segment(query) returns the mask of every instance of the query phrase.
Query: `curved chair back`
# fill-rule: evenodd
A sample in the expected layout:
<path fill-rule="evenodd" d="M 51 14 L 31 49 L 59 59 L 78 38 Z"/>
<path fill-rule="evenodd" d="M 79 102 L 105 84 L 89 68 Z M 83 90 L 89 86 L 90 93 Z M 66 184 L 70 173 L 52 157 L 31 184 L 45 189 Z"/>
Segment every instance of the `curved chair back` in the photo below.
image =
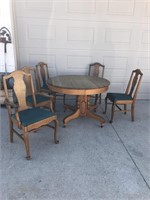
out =
<path fill-rule="evenodd" d="M 30 86 L 31 91 L 32 89 L 32 93 L 34 93 L 34 88 L 32 80 L 32 76 L 31 75 L 24 72 L 20 70 L 18 70 L 11 73 L 12 74 L 3 77 L 4 88 L 6 99 L 6 100 L 10 101 L 7 87 L 7 80 L 11 78 L 12 80 L 13 78 L 13 89 L 15 93 L 16 99 L 17 97 L 18 107 L 19 105 L 18 110 L 20 111 L 28 108 L 28 106 L 26 102 L 26 93 L 27 95 L 26 81 L 24 80 L 28 79 Z"/>
<path fill-rule="evenodd" d="M 137 95 L 140 85 L 143 74 L 140 70 L 141 69 L 137 69 L 132 71 L 127 87 L 127 88 L 125 92 L 125 94 L 129 95 L 130 96 L 134 99 L 136 99 Z"/>
<path fill-rule="evenodd" d="M 37 92 L 36 77 L 36 72 L 35 68 L 28 66 L 26 66 L 20 69 L 26 73 L 31 74 L 34 86 L 34 94 L 32 90 L 31 91 L 30 80 L 26 78 L 25 80 L 27 88 L 27 94 L 26 98 L 28 105 L 32 106 L 41 107 L 46 107 L 53 111 L 53 98 L 48 95 L 45 94 L 41 92 Z"/>
<path fill-rule="evenodd" d="M 30 66 L 25 66 L 19 70 L 26 72 L 25 73 L 31 74 L 34 87 L 34 92 L 37 92 L 37 87 L 36 76 L 36 72 L 35 68 L 34 68 Z M 27 87 L 28 91 L 27 90 L 27 95 L 32 95 L 32 92 L 30 88 L 30 79 L 29 81 L 26 77 L 26 81 L 25 79 Z"/>
<path fill-rule="evenodd" d="M 48 66 L 47 64 L 43 62 L 39 62 L 36 66 L 36 74 L 37 88 L 39 92 L 41 91 L 45 92 L 49 92 L 48 85 L 47 87 L 47 82 L 49 78 Z"/>
<path fill-rule="evenodd" d="M 89 70 L 88 74 L 89 76 L 102 77 L 103 79 L 104 73 L 105 66 L 97 62 L 93 63 L 89 65 Z M 92 97 L 96 100 L 95 101 L 94 103 L 91 107 L 91 108 L 94 107 L 92 108 L 96 111 L 98 98 L 99 100 L 99 105 L 101 102 L 101 94 L 97 94 L 93 96 L 89 96 Z"/>
<path fill-rule="evenodd" d="M 88 74 L 89 76 L 102 77 L 104 76 L 104 72 L 105 66 L 97 62 L 96 63 L 90 64 L 89 67 L 89 73 Z"/>

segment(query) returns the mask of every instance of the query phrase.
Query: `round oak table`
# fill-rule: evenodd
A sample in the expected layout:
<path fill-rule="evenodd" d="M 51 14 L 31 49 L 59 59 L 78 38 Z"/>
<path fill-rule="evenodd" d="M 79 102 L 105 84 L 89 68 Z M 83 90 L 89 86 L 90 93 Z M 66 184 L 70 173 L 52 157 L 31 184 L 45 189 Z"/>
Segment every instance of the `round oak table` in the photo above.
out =
<path fill-rule="evenodd" d="M 104 118 L 97 114 L 96 114 L 90 110 L 90 105 L 89 103 L 90 95 L 93 95 L 103 93 L 107 91 L 110 84 L 110 82 L 106 79 L 98 77 L 81 75 L 64 75 L 60 76 L 52 77 L 48 80 L 48 83 L 49 89 L 55 92 L 60 93 L 71 95 L 77 95 L 77 106 L 75 112 L 68 116 L 67 116 L 63 119 L 64 127 L 66 126 L 68 122 L 80 116 L 83 117 L 88 117 L 99 121 L 101 125 L 102 128 L 105 123 L 105 122 Z"/>

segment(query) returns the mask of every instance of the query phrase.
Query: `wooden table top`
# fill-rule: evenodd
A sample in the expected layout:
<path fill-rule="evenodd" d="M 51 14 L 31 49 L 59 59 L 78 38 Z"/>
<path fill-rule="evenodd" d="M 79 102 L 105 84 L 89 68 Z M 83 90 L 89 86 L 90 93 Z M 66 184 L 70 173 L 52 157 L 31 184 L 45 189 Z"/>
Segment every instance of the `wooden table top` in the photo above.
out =
<path fill-rule="evenodd" d="M 66 94 L 73 94 L 80 95 L 85 94 L 89 95 L 92 94 L 96 94 L 101 93 L 107 90 L 110 83 L 108 80 L 100 77 L 89 76 L 85 75 L 62 75 L 60 76 L 52 77 L 48 80 L 48 84 L 50 89 L 55 92 L 58 92 Z"/>

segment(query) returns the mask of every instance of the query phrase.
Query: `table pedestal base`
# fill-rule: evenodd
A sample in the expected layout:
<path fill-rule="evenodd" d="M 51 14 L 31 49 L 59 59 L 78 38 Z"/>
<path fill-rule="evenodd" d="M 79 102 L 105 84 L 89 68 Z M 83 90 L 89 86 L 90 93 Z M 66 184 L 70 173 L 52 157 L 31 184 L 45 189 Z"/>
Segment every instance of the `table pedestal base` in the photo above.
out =
<path fill-rule="evenodd" d="M 68 116 L 66 116 L 63 120 L 64 126 L 65 128 L 68 122 L 81 116 L 82 117 L 88 117 L 96 120 L 100 122 L 102 128 L 105 123 L 104 117 L 103 119 L 101 116 L 100 116 L 96 114 L 91 112 L 90 109 L 89 104 L 89 100 L 90 96 L 84 95 L 80 95 L 79 97 L 78 95 L 77 103 L 77 107 L 76 111 Z"/>

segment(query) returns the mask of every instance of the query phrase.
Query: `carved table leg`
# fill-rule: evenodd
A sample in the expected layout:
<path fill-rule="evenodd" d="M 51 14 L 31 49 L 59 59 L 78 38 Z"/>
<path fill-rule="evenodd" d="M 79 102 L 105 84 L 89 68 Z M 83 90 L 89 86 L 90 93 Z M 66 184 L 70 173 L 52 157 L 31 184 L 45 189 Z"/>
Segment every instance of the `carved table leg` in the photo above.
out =
<path fill-rule="evenodd" d="M 64 125 L 65 128 L 67 124 L 67 123 L 72 120 L 79 117 L 79 116 L 84 117 L 88 117 L 99 121 L 101 125 L 102 128 L 105 123 L 105 120 L 100 116 L 91 112 L 90 113 L 90 109 L 88 105 L 89 100 L 89 96 L 85 95 L 81 95 L 79 96 L 78 97 L 77 110 L 72 114 L 68 116 L 65 117 L 63 121 Z"/>
<path fill-rule="evenodd" d="M 80 111 L 78 108 L 74 113 L 69 115 L 70 116 L 67 116 L 63 119 L 64 127 L 66 127 L 67 123 L 72 120 L 79 117 L 80 115 Z"/>
<path fill-rule="evenodd" d="M 67 116 L 63 119 L 64 127 L 66 127 L 67 123 L 72 120 L 79 117 L 80 116 L 86 117 L 84 116 L 86 116 L 87 106 L 88 99 L 87 96 L 83 95 L 79 96 L 78 97 L 77 106 L 77 110 L 73 113 L 68 116 Z"/>
<path fill-rule="evenodd" d="M 105 122 L 104 118 L 99 115 L 96 114 L 89 111 L 88 110 L 86 116 L 93 119 L 98 120 L 100 123 L 102 128 L 104 126 Z"/>

